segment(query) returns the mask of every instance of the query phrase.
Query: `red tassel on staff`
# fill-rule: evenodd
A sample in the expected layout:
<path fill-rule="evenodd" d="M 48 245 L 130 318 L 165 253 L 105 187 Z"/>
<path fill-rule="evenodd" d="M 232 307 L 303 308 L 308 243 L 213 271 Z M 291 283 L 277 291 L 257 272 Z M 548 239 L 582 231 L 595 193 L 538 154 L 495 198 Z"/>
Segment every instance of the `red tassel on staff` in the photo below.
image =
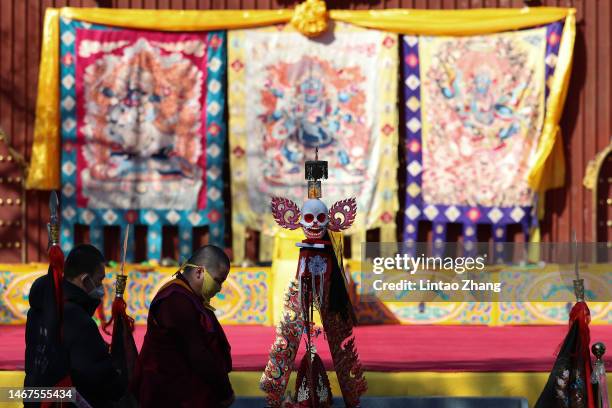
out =
<path fill-rule="evenodd" d="M 119 320 L 122 320 L 126 324 L 131 334 L 134 330 L 134 319 L 127 315 L 127 306 L 123 296 L 126 288 L 127 276 L 125 273 L 125 267 L 130 225 L 127 225 L 124 238 L 123 247 L 123 253 L 120 273 L 116 276 L 116 295 L 113 301 L 111 311 L 111 318 L 109 321 L 102 324 L 103 330 L 108 334 L 107 329 L 110 324 Z"/>
<path fill-rule="evenodd" d="M 56 312 L 58 327 L 59 328 L 60 342 L 63 338 L 63 293 L 62 282 L 63 278 L 64 256 L 63 252 L 58 244 L 52 244 L 48 251 L 49 261 L 49 272 L 51 276 L 54 288 L 53 288 Z"/>
<path fill-rule="evenodd" d="M 570 313 L 569 322 L 569 330 L 558 350 L 557 357 L 546 385 L 533 408 L 570 407 L 578 406 L 586 408 L 599 408 L 595 403 L 594 392 L 591 382 L 592 370 L 589 347 L 590 341 L 590 333 L 589 329 L 590 313 L 587 304 L 582 299 L 575 304 Z"/>
<path fill-rule="evenodd" d="M 58 244 L 52 244 L 49 249 L 48 253 L 50 266 L 49 271 L 51 274 L 54 287 L 54 296 L 60 344 L 63 340 L 63 287 L 62 283 L 63 279 L 64 260 L 64 256 L 63 252 Z M 73 385 L 69 373 L 68 375 L 55 384 L 54 387 L 72 387 Z M 49 408 L 55 406 L 63 407 L 69 405 L 62 402 L 59 403 L 41 402 L 41 408 Z"/>
<path fill-rule="evenodd" d="M 580 278 L 579 267 L 579 254 L 577 242 L 574 233 L 575 257 L 575 279 L 573 280 L 574 292 L 577 301 L 571 310 L 569 316 L 569 330 L 559 348 L 558 354 L 547 382 L 534 407 L 535 408 L 568 407 L 600 408 L 595 402 L 592 380 L 592 366 L 590 352 L 590 331 L 589 326 L 591 319 L 589 309 L 585 300 L 584 280 Z"/>
<path fill-rule="evenodd" d="M 126 229 L 123 246 L 123 256 L 120 273 L 116 276 L 116 294 L 112 304 L 110 320 L 102 324 L 103 330 L 107 333 L 107 328 L 113 323 L 112 337 L 110 351 L 113 359 L 118 367 L 122 367 L 122 371 L 126 373 L 128 381 L 131 381 L 138 353 L 136 345 L 133 337 L 134 325 L 134 319 L 127 314 L 127 305 L 123 297 L 126 288 L 127 276 L 125 273 L 125 265 L 127 248 L 129 233 L 129 224 Z"/>
<path fill-rule="evenodd" d="M 594 403 L 593 389 L 590 383 L 592 372 L 592 368 L 590 352 L 590 333 L 589 324 L 591 320 L 590 311 L 585 301 L 579 301 L 574 306 L 570 312 L 569 324 L 570 328 L 576 323 L 578 324 L 578 340 L 576 348 L 576 357 L 583 362 L 586 381 L 587 404 L 588 408 L 597 408 Z"/>
<path fill-rule="evenodd" d="M 49 268 L 48 273 L 53 286 L 55 305 L 59 336 L 61 342 L 63 338 L 62 332 L 63 326 L 63 288 L 62 284 L 64 264 L 64 254 L 59 244 L 60 231 L 59 216 L 59 201 L 54 190 L 50 195 L 49 202 L 50 220 L 47 225 L 48 231 L 48 246 Z"/>
<path fill-rule="evenodd" d="M 112 338 L 110 348 L 111 355 L 117 367 L 121 367 L 125 372 L 128 381 L 131 381 L 135 366 L 138 353 L 133 335 L 134 327 L 134 319 L 127 314 L 127 305 L 123 298 L 118 294 L 113 301 L 111 319 L 103 325 L 104 331 L 112 322 Z M 126 278 L 126 276 L 121 275 L 117 278 Z"/>
<path fill-rule="evenodd" d="M 50 282 L 53 286 L 53 290 L 55 306 L 57 330 L 60 345 L 63 341 L 63 317 L 64 305 L 63 290 L 64 254 L 59 244 L 59 201 L 55 192 L 52 192 L 49 199 L 50 221 L 48 224 L 48 235 L 49 241 L 48 246 L 49 268 L 48 273 Z M 69 373 L 56 384 L 55 387 L 71 387 L 73 386 L 70 374 Z M 61 402 L 57 403 L 41 402 L 41 408 L 56 406 L 62 407 L 69 404 Z"/>
<path fill-rule="evenodd" d="M 111 319 L 103 323 L 102 327 L 105 333 L 110 334 L 107 330 L 110 325 L 114 322 L 120 320 L 124 320 L 131 333 L 134 331 L 134 319 L 130 317 L 127 313 L 127 305 L 123 297 L 115 297 L 112 304 Z"/>
<path fill-rule="evenodd" d="M 577 301 L 570 313 L 569 324 L 570 329 L 576 323 L 578 327 L 578 337 L 575 349 L 575 357 L 578 362 L 582 362 L 585 375 L 585 383 L 587 402 L 587 408 L 596 408 L 594 400 L 593 388 L 591 384 L 592 366 L 590 351 L 590 335 L 589 324 L 591 320 L 590 311 L 585 301 L 585 293 L 584 280 L 580 278 L 579 265 L 579 250 L 575 232 L 572 232 L 575 250 L 574 258 L 575 280 L 573 280 L 574 290 Z"/>
<path fill-rule="evenodd" d="M 582 362 L 585 375 L 585 383 L 587 402 L 587 408 L 596 408 L 594 400 L 593 388 L 591 384 L 592 366 L 590 351 L 590 335 L 589 324 L 591 320 L 590 311 L 585 301 L 585 293 L 584 280 L 580 278 L 579 265 L 579 249 L 575 231 L 573 231 L 574 255 L 574 263 L 575 281 L 573 279 L 574 291 L 577 301 L 570 312 L 569 323 L 570 330 L 575 323 L 578 327 L 578 337 L 575 349 L 575 357 L 579 363 Z"/>

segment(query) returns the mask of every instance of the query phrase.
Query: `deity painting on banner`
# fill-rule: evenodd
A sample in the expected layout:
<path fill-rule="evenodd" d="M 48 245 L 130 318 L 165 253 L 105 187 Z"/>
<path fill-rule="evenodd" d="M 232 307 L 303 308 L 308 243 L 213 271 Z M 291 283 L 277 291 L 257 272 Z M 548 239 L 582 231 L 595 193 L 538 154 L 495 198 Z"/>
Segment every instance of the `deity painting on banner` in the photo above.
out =
<path fill-rule="evenodd" d="M 329 160 L 330 180 L 324 194 L 334 201 L 347 196 L 355 196 L 360 213 L 354 228 L 357 234 L 365 234 L 365 229 L 381 227 L 388 236 L 394 235 L 394 215 L 398 208 L 396 179 L 397 159 L 397 113 L 396 109 L 397 35 L 336 23 L 334 29 L 316 40 L 311 40 L 294 31 L 289 25 L 270 28 L 230 31 L 228 41 L 230 136 L 230 160 L 233 173 L 232 190 L 234 251 L 237 259 L 242 258 L 246 228 L 263 231 L 265 235 L 273 235 L 274 221 L 268 211 L 271 196 L 283 196 L 300 203 L 306 195 L 302 170 L 306 157 L 314 157 L 317 147 L 321 156 Z"/>
<path fill-rule="evenodd" d="M 445 242 L 447 223 L 462 223 L 464 243 L 476 243 L 476 225 L 492 224 L 494 241 L 506 241 L 506 227 L 511 224 L 520 224 L 525 234 L 536 224 L 537 195 L 528 186 L 528 176 L 534 162 L 546 113 L 546 104 L 551 79 L 554 73 L 563 24 L 558 22 L 538 28 L 479 36 L 454 37 L 432 36 L 404 36 L 403 41 L 403 66 L 406 124 L 406 210 L 403 236 L 405 242 L 416 242 L 419 221 L 424 220 L 433 222 L 434 242 Z"/>
<path fill-rule="evenodd" d="M 225 32 L 174 33 L 130 30 L 93 25 L 73 20 L 61 19 L 61 70 L 63 246 L 67 249 L 73 244 L 73 224 L 88 224 L 92 242 L 103 248 L 102 227 L 106 225 L 124 225 L 131 223 L 147 225 L 147 257 L 152 260 L 161 258 L 162 225 L 178 225 L 181 256 L 191 252 L 192 227 L 209 225 L 212 243 L 223 244 L 222 162 L 224 143 L 223 107 L 224 103 L 223 78 Z"/>

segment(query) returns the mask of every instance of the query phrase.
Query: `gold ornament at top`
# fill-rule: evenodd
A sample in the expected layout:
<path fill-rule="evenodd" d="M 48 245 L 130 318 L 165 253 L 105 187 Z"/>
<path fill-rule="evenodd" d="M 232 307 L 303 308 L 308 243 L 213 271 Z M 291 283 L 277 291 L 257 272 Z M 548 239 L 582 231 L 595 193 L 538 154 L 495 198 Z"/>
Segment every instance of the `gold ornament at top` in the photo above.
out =
<path fill-rule="evenodd" d="M 296 6 L 291 22 L 291 23 L 299 32 L 308 37 L 318 36 L 326 30 L 327 26 L 327 11 L 325 1 L 321 0 L 307 0 Z"/>
<path fill-rule="evenodd" d="M 122 297 L 125 291 L 126 287 L 127 279 L 127 275 L 118 275 L 117 274 L 115 287 L 116 291 L 116 297 Z"/>

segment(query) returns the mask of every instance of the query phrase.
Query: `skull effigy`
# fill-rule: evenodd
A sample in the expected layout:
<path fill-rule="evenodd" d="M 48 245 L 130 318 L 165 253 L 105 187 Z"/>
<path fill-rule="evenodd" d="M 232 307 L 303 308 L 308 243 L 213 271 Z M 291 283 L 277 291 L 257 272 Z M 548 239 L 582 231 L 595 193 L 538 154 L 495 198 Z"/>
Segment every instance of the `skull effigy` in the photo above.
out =
<path fill-rule="evenodd" d="M 308 199 L 305 203 L 302 211 L 303 213 L 300 223 L 307 238 L 315 239 L 319 239 L 323 238 L 329 222 L 328 209 L 322 201 L 318 199 Z"/>
<path fill-rule="evenodd" d="M 327 230 L 336 231 L 341 231 L 350 227 L 355 220 L 356 212 L 356 202 L 355 198 L 338 201 L 328 210 L 325 204 L 317 198 L 309 199 L 305 202 L 302 210 L 291 200 L 279 197 L 273 197 L 271 203 L 272 213 L 275 220 L 281 227 L 292 230 L 302 227 L 307 238 L 312 239 L 323 239 Z"/>
<path fill-rule="evenodd" d="M 292 230 L 302 228 L 307 239 L 295 244 L 300 248 L 297 273 L 286 295 L 283 319 L 277 329 L 277 338 L 275 344 L 286 344 L 281 348 L 273 346 L 259 386 L 267 393 L 268 406 L 285 408 L 310 406 L 324 408 L 332 405 L 331 388 L 322 362 L 311 340 L 318 335 L 313 322 L 314 311 L 319 310 L 346 407 L 352 408 L 360 406 L 360 397 L 368 387 L 363 375 L 363 371 L 353 344 L 352 329 L 355 321 L 342 262 L 341 245 L 330 232 L 338 232 L 349 228 L 356 219 L 356 198 L 337 201 L 328 209 L 322 200 L 321 179 L 327 179 L 328 172 L 327 161 L 318 161 L 318 150 L 315 150 L 315 160 L 305 162 L 305 178 L 308 182 L 308 197 L 301 210 L 295 202 L 287 198 L 273 197 L 271 201 L 272 216 L 281 227 Z M 282 401 L 289 378 L 302 333 L 306 334 L 306 352 L 297 373 L 296 398 Z M 344 285 L 331 285 L 337 280 L 344 281 Z"/>

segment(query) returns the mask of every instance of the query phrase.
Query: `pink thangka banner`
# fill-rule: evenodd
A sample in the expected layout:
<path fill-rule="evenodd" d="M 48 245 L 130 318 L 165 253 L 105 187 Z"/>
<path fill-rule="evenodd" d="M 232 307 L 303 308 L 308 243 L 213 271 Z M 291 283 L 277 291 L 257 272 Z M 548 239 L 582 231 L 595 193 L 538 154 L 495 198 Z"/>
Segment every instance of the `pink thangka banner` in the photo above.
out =
<path fill-rule="evenodd" d="M 174 34 L 125 30 L 82 30 L 77 31 L 76 91 L 78 100 L 77 111 L 78 170 L 77 189 L 79 206 L 118 208 L 170 208 L 184 210 L 206 207 L 206 112 L 205 108 L 206 88 L 206 34 Z"/>
<path fill-rule="evenodd" d="M 162 231 L 164 225 L 178 226 L 180 257 L 187 257 L 192 251 L 192 228 L 208 226 L 211 243 L 224 246 L 223 162 L 225 141 L 224 107 L 225 103 L 225 32 L 174 33 L 132 30 L 90 24 L 74 20 L 60 19 L 62 146 L 62 248 L 69 251 L 74 241 L 73 225 L 89 225 L 91 242 L 102 249 L 104 245 L 102 228 L 109 225 L 124 226 L 128 223 L 147 226 L 147 258 L 161 259 Z M 133 248 L 128 246 L 128 261 Z"/>

